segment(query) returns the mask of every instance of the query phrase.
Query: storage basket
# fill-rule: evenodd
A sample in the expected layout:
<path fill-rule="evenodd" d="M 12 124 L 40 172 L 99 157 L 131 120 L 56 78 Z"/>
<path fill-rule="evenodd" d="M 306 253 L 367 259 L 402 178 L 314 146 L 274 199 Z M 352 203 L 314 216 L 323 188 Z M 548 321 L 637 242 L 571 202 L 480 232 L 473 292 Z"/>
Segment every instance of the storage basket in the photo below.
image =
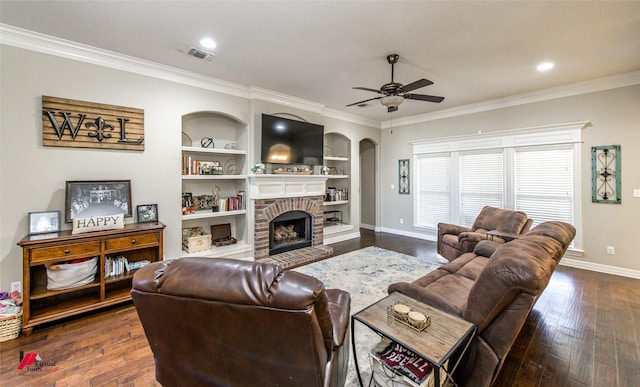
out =
<path fill-rule="evenodd" d="M 183 239 L 183 248 L 186 252 L 191 253 L 197 252 L 206 251 L 211 249 L 211 234 L 207 234 L 203 235 L 193 236 Z"/>
<path fill-rule="evenodd" d="M 47 290 L 58 290 L 72 288 L 88 284 L 94 281 L 97 270 L 98 257 L 94 257 L 86 261 L 74 263 L 55 264 L 47 265 Z"/>
<path fill-rule="evenodd" d="M 23 313 L 20 309 L 19 313 L 2 317 L 0 317 L 0 342 L 2 342 L 14 339 L 18 337 L 20 333 L 22 325 L 22 319 Z"/>

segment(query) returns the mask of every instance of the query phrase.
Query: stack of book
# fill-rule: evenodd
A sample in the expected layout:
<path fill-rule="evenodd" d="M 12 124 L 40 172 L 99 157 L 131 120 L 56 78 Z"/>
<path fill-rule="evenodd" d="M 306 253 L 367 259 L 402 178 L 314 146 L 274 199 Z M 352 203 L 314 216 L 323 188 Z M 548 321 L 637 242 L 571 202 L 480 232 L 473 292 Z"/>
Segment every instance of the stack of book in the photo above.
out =
<path fill-rule="evenodd" d="M 121 255 L 113 257 L 107 256 L 105 259 L 105 278 L 116 277 L 124 274 L 130 271 L 134 271 L 144 266 L 148 265 L 151 262 L 147 260 L 129 262 L 127 258 Z"/>

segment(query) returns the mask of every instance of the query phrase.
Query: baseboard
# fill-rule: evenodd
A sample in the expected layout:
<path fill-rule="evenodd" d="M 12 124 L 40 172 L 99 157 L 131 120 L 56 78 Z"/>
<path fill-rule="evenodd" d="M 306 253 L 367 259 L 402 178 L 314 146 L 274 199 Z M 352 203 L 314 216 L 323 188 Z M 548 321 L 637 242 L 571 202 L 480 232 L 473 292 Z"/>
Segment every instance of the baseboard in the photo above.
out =
<path fill-rule="evenodd" d="M 598 272 L 602 273 L 615 275 L 627 277 L 636 279 L 640 279 L 640 270 L 624 268 L 596 263 L 582 261 L 565 257 L 560 260 L 559 264 L 565 266 Z"/>
<path fill-rule="evenodd" d="M 422 233 L 410 232 L 404 230 L 400 230 L 383 227 L 379 229 L 380 232 L 384 232 L 392 234 L 399 235 L 421 239 L 436 242 L 436 236 L 434 236 Z"/>
<path fill-rule="evenodd" d="M 374 231 L 376 230 L 376 227 L 373 225 L 360 223 L 360 228 L 366 229 Z"/>

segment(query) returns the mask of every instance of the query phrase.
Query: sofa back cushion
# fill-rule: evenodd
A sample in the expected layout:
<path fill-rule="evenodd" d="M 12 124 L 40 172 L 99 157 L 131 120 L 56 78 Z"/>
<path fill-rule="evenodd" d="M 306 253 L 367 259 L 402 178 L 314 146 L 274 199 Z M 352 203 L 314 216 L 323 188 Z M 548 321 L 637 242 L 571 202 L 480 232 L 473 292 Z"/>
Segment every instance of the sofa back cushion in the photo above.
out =
<path fill-rule="evenodd" d="M 534 301 L 545 288 L 558 262 L 568 247 L 575 234 L 575 228 L 569 224 L 560 222 L 546 222 L 532 230 L 522 238 L 499 246 L 489 260 L 469 292 L 467 303 L 463 310 L 463 318 L 476 324 L 480 332 L 520 294 L 524 293 L 532 295 Z"/>
<path fill-rule="evenodd" d="M 492 230 L 496 230 L 509 233 L 520 233 L 525 225 L 527 224 L 528 217 L 524 212 L 485 206 L 475 220 L 471 229 L 480 232 L 487 232 Z"/>

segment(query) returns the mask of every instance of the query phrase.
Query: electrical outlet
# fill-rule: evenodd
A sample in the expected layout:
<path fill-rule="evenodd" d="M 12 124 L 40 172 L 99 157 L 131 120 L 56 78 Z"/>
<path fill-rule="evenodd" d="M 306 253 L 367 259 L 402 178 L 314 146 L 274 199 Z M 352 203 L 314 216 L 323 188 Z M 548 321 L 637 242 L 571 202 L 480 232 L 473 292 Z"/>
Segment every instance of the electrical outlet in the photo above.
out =
<path fill-rule="evenodd" d="M 395 185 L 393 184 L 391 184 L 390 187 L 391 190 L 394 190 L 395 189 Z"/>
<path fill-rule="evenodd" d="M 10 285 L 10 292 L 17 291 L 21 293 L 22 293 L 22 282 L 20 281 L 15 281 L 17 282 L 12 282 Z"/>
<path fill-rule="evenodd" d="M 606 251 L 608 255 L 613 255 L 615 254 L 615 250 L 614 246 L 607 246 Z"/>
<path fill-rule="evenodd" d="M 640 198 L 640 189 L 633 189 L 633 197 L 638 198 Z"/>
<path fill-rule="evenodd" d="M 399 222 L 401 223 L 399 224 L 403 224 L 403 218 L 400 218 Z"/>

